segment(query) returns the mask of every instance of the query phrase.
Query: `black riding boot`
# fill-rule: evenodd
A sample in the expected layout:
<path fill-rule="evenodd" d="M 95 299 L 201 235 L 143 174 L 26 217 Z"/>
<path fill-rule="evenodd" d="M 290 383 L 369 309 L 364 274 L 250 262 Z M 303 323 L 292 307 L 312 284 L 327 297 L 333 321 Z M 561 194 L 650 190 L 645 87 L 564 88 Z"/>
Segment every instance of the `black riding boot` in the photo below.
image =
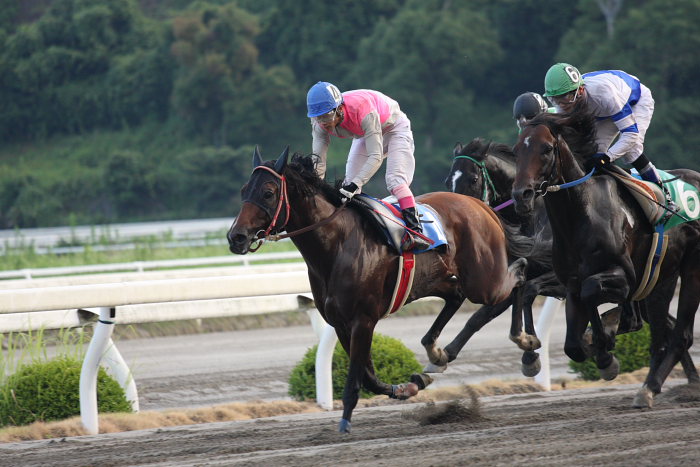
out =
<path fill-rule="evenodd" d="M 422 234 L 422 227 L 418 219 L 417 212 L 415 207 L 413 207 L 404 209 L 401 211 L 407 228 Z M 411 244 L 405 249 L 412 250 L 423 250 L 430 247 L 430 243 L 422 238 L 407 231 L 407 233 L 412 241 Z"/>
<path fill-rule="evenodd" d="M 642 154 L 632 164 L 641 176 L 643 180 L 657 184 L 661 189 L 665 196 L 666 200 L 666 208 L 672 212 L 676 212 L 680 209 L 673 201 L 669 191 L 665 185 L 662 182 L 657 173 L 655 168 L 644 154 Z"/>

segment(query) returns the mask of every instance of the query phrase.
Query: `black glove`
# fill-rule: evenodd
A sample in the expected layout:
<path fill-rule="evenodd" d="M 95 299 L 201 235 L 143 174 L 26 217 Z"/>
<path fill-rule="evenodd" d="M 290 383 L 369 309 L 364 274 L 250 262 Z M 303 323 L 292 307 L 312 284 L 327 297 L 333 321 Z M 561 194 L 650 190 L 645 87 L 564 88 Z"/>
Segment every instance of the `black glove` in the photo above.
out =
<path fill-rule="evenodd" d="M 355 183 L 351 182 L 342 186 L 339 190 L 342 202 L 344 203 L 348 201 L 358 192 L 359 188 Z"/>
<path fill-rule="evenodd" d="M 603 153 L 596 153 L 595 155 L 589 158 L 585 161 L 584 165 L 586 172 L 590 172 L 593 168 L 600 169 L 607 166 L 611 163 L 610 157 Z"/>

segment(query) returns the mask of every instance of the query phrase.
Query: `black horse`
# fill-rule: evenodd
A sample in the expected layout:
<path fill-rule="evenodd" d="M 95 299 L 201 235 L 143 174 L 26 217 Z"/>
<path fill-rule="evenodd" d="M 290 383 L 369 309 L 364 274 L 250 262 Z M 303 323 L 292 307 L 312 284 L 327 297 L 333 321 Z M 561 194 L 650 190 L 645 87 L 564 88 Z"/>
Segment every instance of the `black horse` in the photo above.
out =
<path fill-rule="evenodd" d="M 518 213 L 526 215 L 533 211 L 536 194 L 548 193 L 544 200 L 553 233 L 553 266 L 557 276 L 567 287 L 566 307 L 567 325 L 565 352 L 573 360 L 582 361 L 587 357 L 581 339 L 590 321 L 596 362 L 603 378 L 612 380 L 619 372 L 619 364 L 610 351 L 614 346 L 614 335 L 605 332 L 597 308 L 602 303 L 623 303 L 630 300 L 638 287 L 651 245 L 653 230 L 636 200 L 609 175 L 596 176 L 580 184 L 557 191 L 555 186 L 584 178 L 583 161 L 596 153 L 594 117 L 579 108 L 572 115 L 543 114 L 536 117 L 525 126 L 514 149 L 517 159 L 517 170 L 512 192 Z M 694 221 L 683 224 L 668 231 L 669 243 L 658 282 L 645 302 L 652 335 L 650 370 L 644 385 L 635 398 L 634 405 L 638 407 L 652 407 L 653 395 L 660 392 L 663 383 L 675 364 L 683 359 L 692 343 L 694 318 L 700 298 L 700 221 Z M 679 276 L 681 283 L 676 323 L 671 332 L 668 325 L 668 310 Z M 700 173 L 688 170 L 669 171 L 695 187 L 700 187 Z"/>
<path fill-rule="evenodd" d="M 464 328 L 444 350 L 436 349 L 433 353 L 443 356 L 439 361 L 431 361 L 435 366 L 428 367 L 428 371 L 444 371 L 446 364 L 454 359 L 474 333 L 513 305 L 513 316 L 509 338 L 524 351 L 522 362 L 522 371 L 525 376 L 535 376 L 540 370 L 539 355 L 534 352 L 541 344 L 535 333 L 532 315 L 532 305 L 536 297 L 540 295 L 563 299 L 566 295 L 566 289 L 558 280 L 552 269 L 551 259 L 552 236 L 543 202 L 539 200 L 533 214 L 526 217 L 516 213 L 511 200 L 512 183 L 515 176 L 515 157 L 510 146 L 476 138 L 466 145 L 457 144 L 453 151 L 454 159 L 450 172 L 445 180 L 446 187 L 451 191 L 478 198 L 492 207 L 504 206 L 498 212 L 507 229 L 519 231 L 521 235 L 532 237 L 534 246 L 531 250 L 518 252 L 529 260 L 526 281 L 509 300 L 495 306 L 483 306 L 470 317 Z M 441 330 L 423 339 L 424 346 L 435 341 Z M 524 316 L 525 333 L 522 328 Z"/>
<path fill-rule="evenodd" d="M 342 206 L 337 190 L 324 182 L 315 174 L 312 157 L 295 155 L 288 164 L 288 149 L 274 162 L 263 163 L 256 147 L 253 159 L 254 170 L 242 191 L 242 207 L 227 236 L 231 252 L 245 255 L 259 236 L 286 230 L 307 264 L 312 293 L 319 312 L 335 330 L 340 342 L 350 357 L 350 366 L 343 396 L 343 414 L 339 428 L 341 432 L 349 432 L 352 412 L 357 403 L 361 383 L 368 391 L 402 399 L 415 395 L 422 388 L 420 379 L 400 385 L 387 384 L 376 379 L 370 355 L 372 337 L 376 323 L 386 314 L 396 281 L 400 261 L 362 210 L 351 203 Z M 417 200 L 433 208 L 445 229 L 448 245 L 415 256 L 414 283 L 407 302 L 426 296 L 436 296 L 445 299 L 445 306 L 436 319 L 447 322 L 466 298 L 475 303 L 495 304 L 507 299 L 512 289 L 523 280 L 526 261 L 520 260 L 509 266 L 505 234 L 497 217 L 484 203 L 472 198 L 452 193 L 440 192 L 421 195 Z"/>

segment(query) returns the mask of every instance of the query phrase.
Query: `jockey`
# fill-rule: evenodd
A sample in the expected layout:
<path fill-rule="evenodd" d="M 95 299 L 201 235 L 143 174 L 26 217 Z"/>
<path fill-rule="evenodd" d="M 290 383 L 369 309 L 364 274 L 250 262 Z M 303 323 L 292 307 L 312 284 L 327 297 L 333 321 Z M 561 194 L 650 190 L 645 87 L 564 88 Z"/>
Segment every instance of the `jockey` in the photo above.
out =
<path fill-rule="evenodd" d="M 545 100 L 540 94 L 532 92 L 525 92 L 517 97 L 513 106 L 513 116 L 520 132 L 525 124 L 539 113 L 546 112 L 554 113 L 556 108 L 548 106 Z"/>
<path fill-rule="evenodd" d="M 346 165 L 346 172 L 340 191 L 341 197 L 345 202 L 358 193 L 381 166 L 383 159 L 388 159 L 385 177 L 387 188 L 397 199 L 407 228 L 422 234 L 422 229 L 417 215 L 415 199 L 409 186 L 413 178 L 415 166 L 413 137 L 409 120 L 396 101 L 377 91 L 364 89 L 347 91 L 341 94 L 337 87 L 327 82 L 318 82 L 309 89 L 307 96 L 308 117 L 312 120 L 312 152 L 320 157 L 315 171 L 322 179 L 325 175 L 327 154 L 331 135 L 343 138 L 353 138 Z M 407 249 L 425 250 L 431 245 L 419 236 L 409 234 L 411 242 Z"/>
<path fill-rule="evenodd" d="M 574 66 L 564 63 L 556 63 L 547 71 L 544 82 L 546 96 L 558 111 L 567 112 L 572 110 L 576 101 L 580 98 L 586 102 L 588 110 L 596 117 L 596 135 L 599 152 L 588 163 L 587 170 L 602 167 L 619 158 L 632 165 L 639 173 L 644 180 L 656 183 L 663 188 L 655 167 L 643 153 L 644 138 L 654 112 L 654 101 L 650 90 L 634 76 L 619 70 L 607 70 L 590 72 L 583 75 Z M 611 145 L 618 135 L 617 141 Z"/>

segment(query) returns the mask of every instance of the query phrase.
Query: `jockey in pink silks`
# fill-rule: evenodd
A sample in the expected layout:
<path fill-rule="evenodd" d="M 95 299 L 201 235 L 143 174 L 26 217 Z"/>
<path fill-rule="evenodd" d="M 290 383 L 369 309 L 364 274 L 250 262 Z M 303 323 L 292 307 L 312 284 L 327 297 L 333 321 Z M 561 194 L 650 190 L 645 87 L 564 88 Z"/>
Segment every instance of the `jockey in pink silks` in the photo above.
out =
<path fill-rule="evenodd" d="M 336 86 L 327 82 L 319 82 L 311 87 L 307 95 L 308 116 L 312 125 L 312 152 L 319 157 L 316 170 L 321 179 L 325 176 L 327 152 L 332 135 L 342 138 L 353 138 L 346 165 L 346 171 L 340 192 L 342 198 L 347 201 L 357 194 L 377 171 L 386 157 L 387 163 L 385 180 L 387 188 L 397 199 L 408 229 L 423 233 L 417 214 L 414 196 L 409 186 L 413 179 L 415 167 L 413 134 L 409 120 L 396 101 L 378 91 L 361 89 L 341 93 Z M 427 249 L 430 244 L 419 236 L 411 235 L 413 243 L 409 248 L 418 250 Z"/>

